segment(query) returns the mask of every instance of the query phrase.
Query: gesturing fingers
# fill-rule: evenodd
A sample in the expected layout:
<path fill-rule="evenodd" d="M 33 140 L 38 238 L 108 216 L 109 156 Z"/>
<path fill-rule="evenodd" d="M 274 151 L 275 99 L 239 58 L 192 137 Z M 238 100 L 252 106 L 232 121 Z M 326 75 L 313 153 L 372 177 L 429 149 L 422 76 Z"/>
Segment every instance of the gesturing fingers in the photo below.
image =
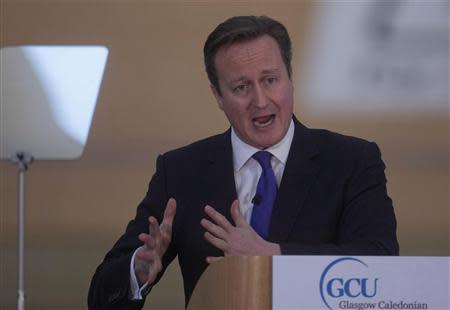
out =
<path fill-rule="evenodd" d="M 150 217 L 149 220 L 149 233 L 150 237 L 154 239 L 155 245 L 155 247 L 158 247 L 161 243 L 161 238 L 162 238 L 160 230 L 160 226 L 159 226 L 157 221 L 154 217 Z"/>
<path fill-rule="evenodd" d="M 176 211 L 176 202 L 172 197 L 168 202 L 160 225 L 155 217 L 151 216 L 148 218 L 149 230 L 148 234 L 142 232 L 137 238 L 145 244 L 137 250 L 134 263 L 134 268 L 138 281 L 140 285 L 146 282 L 152 283 L 163 268 L 162 263 L 162 258 L 166 251 L 171 241 L 172 233 L 172 225 Z"/>
<path fill-rule="evenodd" d="M 216 237 L 210 233 L 209 232 L 205 232 L 204 236 L 207 241 L 217 248 L 225 252 L 227 248 L 227 242 L 222 239 Z"/>
<path fill-rule="evenodd" d="M 219 226 L 224 230 L 228 232 L 229 230 L 233 228 L 232 224 L 220 213 L 216 211 L 216 210 L 209 206 L 205 206 L 205 213 Z"/>
<path fill-rule="evenodd" d="M 209 232 L 213 234 L 213 235 L 222 239 L 225 239 L 228 233 L 221 227 L 217 225 L 206 219 L 202 219 L 200 223 L 201 223 L 202 227 Z"/>
<path fill-rule="evenodd" d="M 174 198 L 170 198 L 167 203 L 162 222 L 160 227 L 162 231 L 162 232 L 166 233 L 170 236 L 171 236 L 172 228 L 173 221 L 176 213 L 176 201 Z"/>
<path fill-rule="evenodd" d="M 154 240 L 149 234 L 141 233 L 138 237 L 139 240 L 143 242 L 146 249 L 151 249 L 155 247 L 155 242 Z"/>

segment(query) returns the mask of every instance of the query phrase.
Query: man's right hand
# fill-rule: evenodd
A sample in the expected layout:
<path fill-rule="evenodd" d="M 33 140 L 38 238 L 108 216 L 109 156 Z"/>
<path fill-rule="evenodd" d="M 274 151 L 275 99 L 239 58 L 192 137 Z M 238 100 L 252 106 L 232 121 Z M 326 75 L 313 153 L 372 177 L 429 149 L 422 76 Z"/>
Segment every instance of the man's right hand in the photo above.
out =
<path fill-rule="evenodd" d="M 154 282 L 158 274 L 162 269 L 162 258 L 166 251 L 171 241 L 172 235 L 172 225 L 174 217 L 176 213 L 176 199 L 170 198 L 166 206 L 163 219 L 160 226 L 157 221 L 153 216 L 149 217 L 149 234 L 141 233 L 138 238 L 145 244 L 136 251 L 134 265 L 134 269 L 139 286 L 141 286 L 147 282 L 152 283 Z"/>

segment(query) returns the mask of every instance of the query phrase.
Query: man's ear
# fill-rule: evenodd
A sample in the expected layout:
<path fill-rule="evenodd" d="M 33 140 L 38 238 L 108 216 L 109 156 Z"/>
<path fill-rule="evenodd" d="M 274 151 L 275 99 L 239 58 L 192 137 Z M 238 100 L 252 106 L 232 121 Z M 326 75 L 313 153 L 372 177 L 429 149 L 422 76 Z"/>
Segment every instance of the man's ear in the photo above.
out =
<path fill-rule="evenodd" d="M 217 102 L 220 109 L 223 110 L 223 100 L 221 94 L 220 95 L 219 91 L 214 85 L 210 84 L 210 88 Z"/>

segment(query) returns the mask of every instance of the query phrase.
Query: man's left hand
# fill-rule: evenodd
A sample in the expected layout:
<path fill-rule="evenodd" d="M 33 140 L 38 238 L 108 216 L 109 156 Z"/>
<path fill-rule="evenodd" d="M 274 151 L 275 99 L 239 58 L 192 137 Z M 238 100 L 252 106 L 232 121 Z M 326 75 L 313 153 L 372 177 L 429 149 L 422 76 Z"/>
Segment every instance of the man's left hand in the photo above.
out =
<path fill-rule="evenodd" d="M 202 219 L 201 224 L 206 230 L 204 236 L 207 241 L 217 248 L 223 251 L 226 256 L 263 256 L 280 255 L 280 248 L 278 244 L 269 242 L 260 237 L 246 221 L 240 212 L 238 199 L 232 203 L 231 210 L 231 215 L 235 225 L 231 224 L 225 217 L 210 206 L 205 206 L 205 212 L 214 222 L 207 219 Z M 211 263 L 221 258 L 216 257 L 207 257 L 207 262 Z"/>

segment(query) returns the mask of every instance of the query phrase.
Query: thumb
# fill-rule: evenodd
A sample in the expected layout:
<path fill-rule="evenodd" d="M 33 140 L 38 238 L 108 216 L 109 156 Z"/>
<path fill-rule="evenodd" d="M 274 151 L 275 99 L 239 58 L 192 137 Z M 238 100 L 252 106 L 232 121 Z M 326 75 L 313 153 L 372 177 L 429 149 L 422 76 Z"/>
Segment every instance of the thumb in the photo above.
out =
<path fill-rule="evenodd" d="M 244 227 L 248 225 L 241 213 L 240 211 L 239 202 L 238 200 L 234 200 L 231 206 L 231 215 L 235 225 L 238 227 Z"/>

